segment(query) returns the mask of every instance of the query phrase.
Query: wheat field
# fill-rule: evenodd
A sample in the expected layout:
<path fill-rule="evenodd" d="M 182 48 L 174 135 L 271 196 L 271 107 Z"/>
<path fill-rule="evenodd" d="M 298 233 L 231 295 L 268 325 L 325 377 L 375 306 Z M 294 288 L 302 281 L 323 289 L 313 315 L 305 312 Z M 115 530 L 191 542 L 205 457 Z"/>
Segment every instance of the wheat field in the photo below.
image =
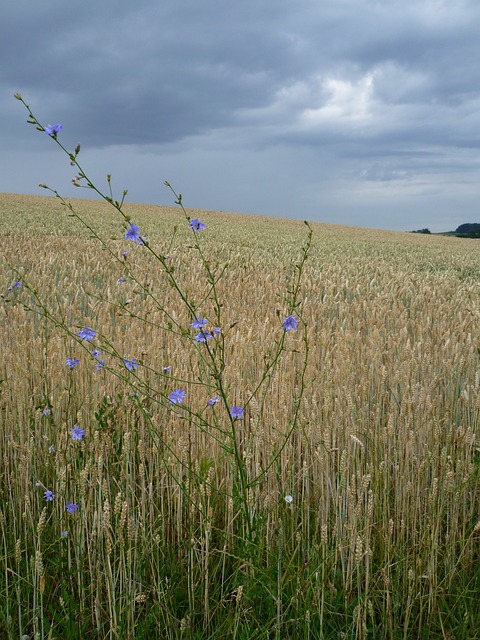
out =
<path fill-rule="evenodd" d="M 125 209 L 172 270 L 181 289 L 207 319 L 221 310 L 222 377 L 230 405 L 245 407 L 244 418 L 232 422 L 220 404 L 208 405 L 217 388 L 200 344 L 191 339 L 191 315 L 159 262 L 143 246 L 127 242 L 117 212 L 95 201 L 77 200 L 75 206 L 91 229 L 86 229 L 54 198 L 0 194 L 0 328 L 0 448 L 2 463 L 0 481 L 0 637 L 9 639 L 278 638 L 480 638 L 480 499 L 478 433 L 480 426 L 480 253 L 477 241 L 311 223 L 313 242 L 301 273 L 298 314 L 303 322 L 298 331 L 282 332 L 282 321 L 307 232 L 303 221 L 194 210 L 190 212 L 208 225 L 198 240 L 217 281 L 217 312 L 201 261 L 178 207 L 126 205 Z M 181 387 L 186 393 L 183 405 L 168 405 L 168 394 Z M 84 325 L 98 332 L 93 343 L 77 338 Z M 264 375 L 282 339 L 286 342 L 272 371 Z M 105 240 L 103 246 L 92 237 L 92 230 Z M 74 368 L 66 366 L 67 358 L 80 361 Z M 140 365 L 130 371 L 124 360 Z"/>

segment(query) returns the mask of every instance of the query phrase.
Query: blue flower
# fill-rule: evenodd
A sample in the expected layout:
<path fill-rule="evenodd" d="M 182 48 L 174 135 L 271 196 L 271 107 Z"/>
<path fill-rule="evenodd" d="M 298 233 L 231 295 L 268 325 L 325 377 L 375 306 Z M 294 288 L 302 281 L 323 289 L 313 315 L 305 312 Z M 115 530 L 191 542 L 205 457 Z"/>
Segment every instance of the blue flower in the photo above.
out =
<path fill-rule="evenodd" d="M 61 537 L 64 538 L 68 537 L 69 532 L 67 531 L 69 530 L 62 530 L 61 533 Z"/>
<path fill-rule="evenodd" d="M 196 232 L 200 232 L 206 228 L 206 225 L 198 219 L 194 218 L 189 223 L 191 228 Z"/>
<path fill-rule="evenodd" d="M 163 373 L 165 374 L 170 372 L 171 368 L 171 366 L 166 366 L 164 367 L 163 368 Z"/>
<path fill-rule="evenodd" d="M 210 406 L 212 406 L 219 402 L 220 398 L 218 395 L 216 395 L 208 400 L 207 404 Z"/>
<path fill-rule="evenodd" d="M 47 124 L 45 127 L 45 132 L 49 135 L 57 136 L 55 135 L 63 129 L 63 128 L 61 124 L 57 124 L 53 125 Z"/>
<path fill-rule="evenodd" d="M 73 370 L 79 364 L 79 360 L 74 358 L 67 358 L 65 365 Z"/>
<path fill-rule="evenodd" d="M 133 223 L 130 223 L 130 227 L 127 230 L 125 234 L 125 239 L 128 240 L 135 242 L 138 244 L 143 245 L 145 240 L 141 237 L 139 227 Z"/>
<path fill-rule="evenodd" d="M 85 430 L 83 429 L 78 425 L 74 425 L 73 429 L 71 429 L 71 436 L 73 440 L 76 440 L 81 441 L 83 438 L 85 434 Z"/>
<path fill-rule="evenodd" d="M 124 284 L 125 282 L 125 278 L 122 276 L 117 279 L 117 284 Z"/>
<path fill-rule="evenodd" d="M 51 502 L 56 497 L 54 493 L 50 490 L 46 490 L 44 493 L 44 498 L 46 502 Z"/>
<path fill-rule="evenodd" d="M 232 418 L 237 419 L 242 419 L 244 416 L 244 409 L 238 406 L 232 406 L 230 410 L 230 414 Z"/>
<path fill-rule="evenodd" d="M 43 416 L 47 416 L 50 415 L 51 411 L 49 407 L 45 407 L 42 412 Z"/>
<path fill-rule="evenodd" d="M 73 515 L 76 514 L 76 513 L 78 509 L 78 504 L 68 501 L 65 508 L 68 513 Z"/>
<path fill-rule="evenodd" d="M 198 330 L 200 330 L 208 323 L 207 319 L 203 318 L 203 320 L 200 316 L 196 316 L 190 326 Z"/>
<path fill-rule="evenodd" d="M 21 289 L 23 286 L 21 282 L 19 281 L 17 281 L 8 286 L 7 290 L 10 291 L 12 291 L 14 287 L 15 288 Z"/>
<path fill-rule="evenodd" d="M 82 340 L 89 341 L 93 340 L 95 337 L 97 332 L 90 327 L 88 326 L 84 326 L 78 333 L 79 336 Z"/>
<path fill-rule="evenodd" d="M 93 349 L 92 354 L 93 357 L 96 358 L 101 355 L 101 351 L 97 349 Z"/>
<path fill-rule="evenodd" d="M 204 343 L 208 339 L 212 338 L 212 334 L 210 332 L 206 331 L 201 331 L 196 335 L 195 340 L 198 342 Z"/>
<path fill-rule="evenodd" d="M 221 329 L 219 327 L 215 327 L 213 330 L 213 335 L 217 336 L 218 335 L 221 333 Z"/>
<path fill-rule="evenodd" d="M 289 316 L 285 318 L 283 322 L 282 327 L 285 331 L 296 330 L 298 326 L 299 322 L 297 318 L 292 315 L 289 315 Z"/>
<path fill-rule="evenodd" d="M 138 365 L 136 357 L 131 359 L 124 359 L 123 361 L 125 366 L 129 371 L 133 371 L 138 369 Z"/>
<path fill-rule="evenodd" d="M 105 361 L 104 359 L 100 359 L 96 362 L 95 366 L 97 371 L 101 370 L 104 367 Z"/>
<path fill-rule="evenodd" d="M 186 395 L 186 392 L 182 389 L 177 389 L 170 393 L 169 398 L 168 396 L 169 400 L 172 404 L 181 404 Z"/>

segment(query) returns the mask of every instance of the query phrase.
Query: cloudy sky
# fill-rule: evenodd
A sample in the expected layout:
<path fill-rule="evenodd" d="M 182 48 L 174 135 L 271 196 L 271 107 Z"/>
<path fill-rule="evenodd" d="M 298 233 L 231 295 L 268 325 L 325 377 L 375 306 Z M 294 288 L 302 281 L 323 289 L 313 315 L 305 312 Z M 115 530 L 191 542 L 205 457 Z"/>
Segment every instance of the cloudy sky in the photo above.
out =
<path fill-rule="evenodd" d="M 118 196 L 125 187 L 132 202 L 172 204 L 172 197 L 162 182 L 168 179 L 190 207 L 299 218 L 359 226 L 406 230 L 428 227 L 433 231 L 452 230 L 462 222 L 480 222 L 480 2 L 476 0 L 101 0 L 83 0 L 80 4 L 58 0 L 15 0 L 0 8 L 0 126 L 2 130 L 0 192 L 45 193 L 36 186 L 43 181 L 69 197 L 89 195 L 71 186 L 72 169 L 48 137 L 26 124 L 23 106 L 12 97 L 17 90 L 44 124 L 62 123 L 61 141 L 69 148 L 82 143 L 80 161 L 93 177 L 101 181 L 111 172 Z"/>

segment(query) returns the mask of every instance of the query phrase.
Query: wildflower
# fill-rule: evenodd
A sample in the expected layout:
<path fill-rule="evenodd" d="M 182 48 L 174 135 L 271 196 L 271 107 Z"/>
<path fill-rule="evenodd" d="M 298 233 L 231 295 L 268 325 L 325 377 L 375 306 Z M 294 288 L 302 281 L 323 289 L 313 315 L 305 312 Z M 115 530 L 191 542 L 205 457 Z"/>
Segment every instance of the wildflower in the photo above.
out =
<path fill-rule="evenodd" d="M 68 513 L 73 515 L 76 514 L 76 513 L 78 509 L 78 504 L 68 501 L 65 508 Z"/>
<path fill-rule="evenodd" d="M 101 355 L 101 351 L 97 349 L 93 349 L 92 354 L 93 357 L 96 358 Z"/>
<path fill-rule="evenodd" d="M 48 450 L 51 454 L 55 452 L 55 447 L 52 443 L 52 445 L 50 445 Z"/>
<path fill-rule="evenodd" d="M 81 339 L 87 341 L 91 341 L 96 335 L 96 331 L 92 329 L 92 328 L 88 326 L 84 326 L 84 328 L 79 331 L 78 334 Z"/>
<path fill-rule="evenodd" d="M 221 333 L 221 329 L 219 327 L 215 327 L 213 330 L 213 335 L 216 336 L 220 334 Z"/>
<path fill-rule="evenodd" d="M 61 537 L 64 538 L 68 537 L 69 531 L 67 530 L 62 530 L 61 533 Z"/>
<path fill-rule="evenodd" d="M 44 493 L 44 498 L 46 502 L 51 502 L 56 497 L 54 493 L 50 490 L 46 489 Z"/>
<path fill-rule="evenodd" d="M 186 392 L 182 389 L 177 389 L 170 393 L 169 397 L 169 401 L 173 404 L 181 404 L 186 395 Z"/>
<path fill-rule="evenodd" d="M 122 276 L 117 279 L 117 284 L 124 284 L 125 282 L 125 278 Z"/>
<path fill-rule="evenodd" d="M 285 502 L 290 505 L 291 504 L 293 503 L 293 496 L 288 494 L 284 497 Z"/>
<path fill-rule="evenodd" d="M 71 430 L 71 436 L 73 440 L 76 440 L 81 441 L 83 438 L 85 434 L 85 430 L 83 429 L 78 425 L 74 425 L 74 426 Z"/>
<path fill-rule="evenodd" d="M 21 289 L 23 286 L 21 282 L 19 281 L 15 281 L 15 282 L 8 286 L 7 290 L 10 291 L 12 291 L 14 287 L 15 288 Z"/>
<path fill-rule="evenodd" d="M 55 137 L 57 133 L 61 131 L 64 127 L 60 124 L 57 124 L 53 125 L 47 124 L 45 128 L 45 132 L 49 135 L 51 135 Z"/>
<path fill-rule="evenodd" d="M 40 487 L 43 485 L 38 481 L 35 483 L 35 487 L 39 488 Z"/>
<path fill-rule="evenodd" d="M 170 372 L 171 368 L 171 366 L 166 366 L 164 367 L 163 368 L 163 373 L 165 374 Z"/>
<path fill-rule="evenodd" d="M 299 322 L 297 318 L 292 315 L 289 315 L 289 316 L 285 318 L 283 322 L 282 327 L 285 331 L 296 330 Z"/>
<path fill-rule="evenodd" d="M 122 256 L 124 260 L 127 258 L 128 254 L 129 253 L 125 250 L 123 251 L 122 252 Z"/>
<path fill-rule="evenodd" d="M 207 319 L 203 318 L 203 320 L 200 316 L 196 316 L 190 326 L 198 330 L 200 330 L 208 323 Z"/>
<path fill-rule="evenodd" d="M 144 240 L 140 235 L 140 231 L 138 226 L 133 223 L 130 223 L 130 227 L 127 230 L 125 234 L 125 239 L 128 240 L 135 242 L 138 244 L 142 245 L 144 244 Z"/>
<path fill-rule="evenodd" d="M 220 398 L 218 395 L 216 395 L 208 400 L 207 404 L 210 406 L 214 406 L 215 404 L 219 402 Z"/>
<path fill-rule="evenodd" d="M 212 334 L 210 332 L 206 331 L 201 331 L 196 335 L 195 340 L 198 342 L 202 343 L 206 342 L 207 339 L 212 338 Z"/>
<path fill-rule="evenodd" d="M 230 414 L 233 419 L 242 419 L 244 416 L 244 409 L 238 406 L 232 406 L 230 410 Z"/>
<path fill-rule="evenodd" d="M 50 415 L 51 411 L 49 407 L 45 407 L 42 412 L 43 416 L 47 416 Z"/>
<path fill-rule="evenodd" d="M 131 359 L 124 359 L 123 361 L 125 366 L 129 371 L 133 371 L 138 369 L 138 365 L 136 357 Z"/>
<path fill-rule="evenodd" d="M 191 228 L 196 232 L 200 232 L 206 228 L 206 225 L 198 219 L 194 218 L 189 223 Z"/>
<path fill-rule="evenodd" d="M 104 359 L 100 359 L 96 362 L 95 366 L 97 371 L 101 370 L 104 367 L 105 361 Z"/>
<path fill-rule="evenodd" d="M 67 358 L 65 365 L 73 370 L 79 364 L 79 360 L 74 358 Z"/>

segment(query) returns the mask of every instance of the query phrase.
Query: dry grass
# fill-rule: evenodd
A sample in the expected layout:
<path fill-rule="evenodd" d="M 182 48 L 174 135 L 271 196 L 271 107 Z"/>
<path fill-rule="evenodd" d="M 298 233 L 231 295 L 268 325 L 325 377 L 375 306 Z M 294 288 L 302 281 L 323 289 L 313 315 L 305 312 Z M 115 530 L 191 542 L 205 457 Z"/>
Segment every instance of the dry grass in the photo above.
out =
<path fill-rule="evenodd" d="M 42 638 L 236 637 L 241 638 L 473 638 L 480 631 L 477 607 L 480 522 L 477 437 L 480 411 L 479 299 L 480 257 L 476 241 L 313 224 L 314 241 L 303 275 L 301 312 L 307 331 L 288 334 L 284 352 L 266 393 L 252 398 L 236 434 L 248 482 L 248 508 L 254 530 L 250 537 L 237 498 L 238 470 L 230 453 L 229 416 L 205 406 L 216 385 L 190 336 L 168 329 L 169 321 L 187 327 L 191 320 L 159 266 L 142 247 L 123 241 L 121 222 L 104 206 L 92 201 L 78 201 L 78 210 L 106 241 L 116 259 L 90 238 L 54 199 L 7 195 L 0 196 L 2 307 L 0 431 L 3 556 L 0 583 L 0 636 L 17 639 L 22 633 Z M 224 377 L 231 404 L 243 405 L 261 378 L 288 311 L 283 297 L 291 279 L 290 263 L 298 258 L 306 233 L 301 221 L 249 217 L 231 213 L 194 211 L 208 226 L 200 241 L 215 270 L 228 265 L 218 285 L 226 359 Z M 208 286 L 182 217 L 176 208 L 133 205 L 126 208 L 159 254 L 169 254 L 178 282 L 198 301 L 208 294 Z M 106 368 L 96 372 L 90 346 L 74 339 L 83 324 L 97 328 Z M 177 387 L 186 388 L 185 410 L 170 410 L 164 396 Z M 57 319 L 57 326 L 24 307 L 35 307 L 36 294 Z M 141 362 L 136 376 L 127 373 L 120 359 L 135 357 Z M 296 430 L 286 442 L 298 396 L 302 395 Z M 81 443 L 69 437 L 74 423 L 87 431 Z M 64 366 L 67 356 L 81 359 L 75 372 Z M 79 503 L 77 515 L 66 514 L 65 501 Z M 7 286 L 18 279 L 29 286 L 7 293 Z M 45 487 L 57 494 L 52 503 L 43 501 Z M 206 300 L 200 313 L 212 316 L 212 305 Z M 308 348 L 308 365 L 303 380 L 300 374 Z M 124 267 L 120 262 L 122 249 L 130 251 Z M 180 227 L 171 243 L 173 225 Z"/>

